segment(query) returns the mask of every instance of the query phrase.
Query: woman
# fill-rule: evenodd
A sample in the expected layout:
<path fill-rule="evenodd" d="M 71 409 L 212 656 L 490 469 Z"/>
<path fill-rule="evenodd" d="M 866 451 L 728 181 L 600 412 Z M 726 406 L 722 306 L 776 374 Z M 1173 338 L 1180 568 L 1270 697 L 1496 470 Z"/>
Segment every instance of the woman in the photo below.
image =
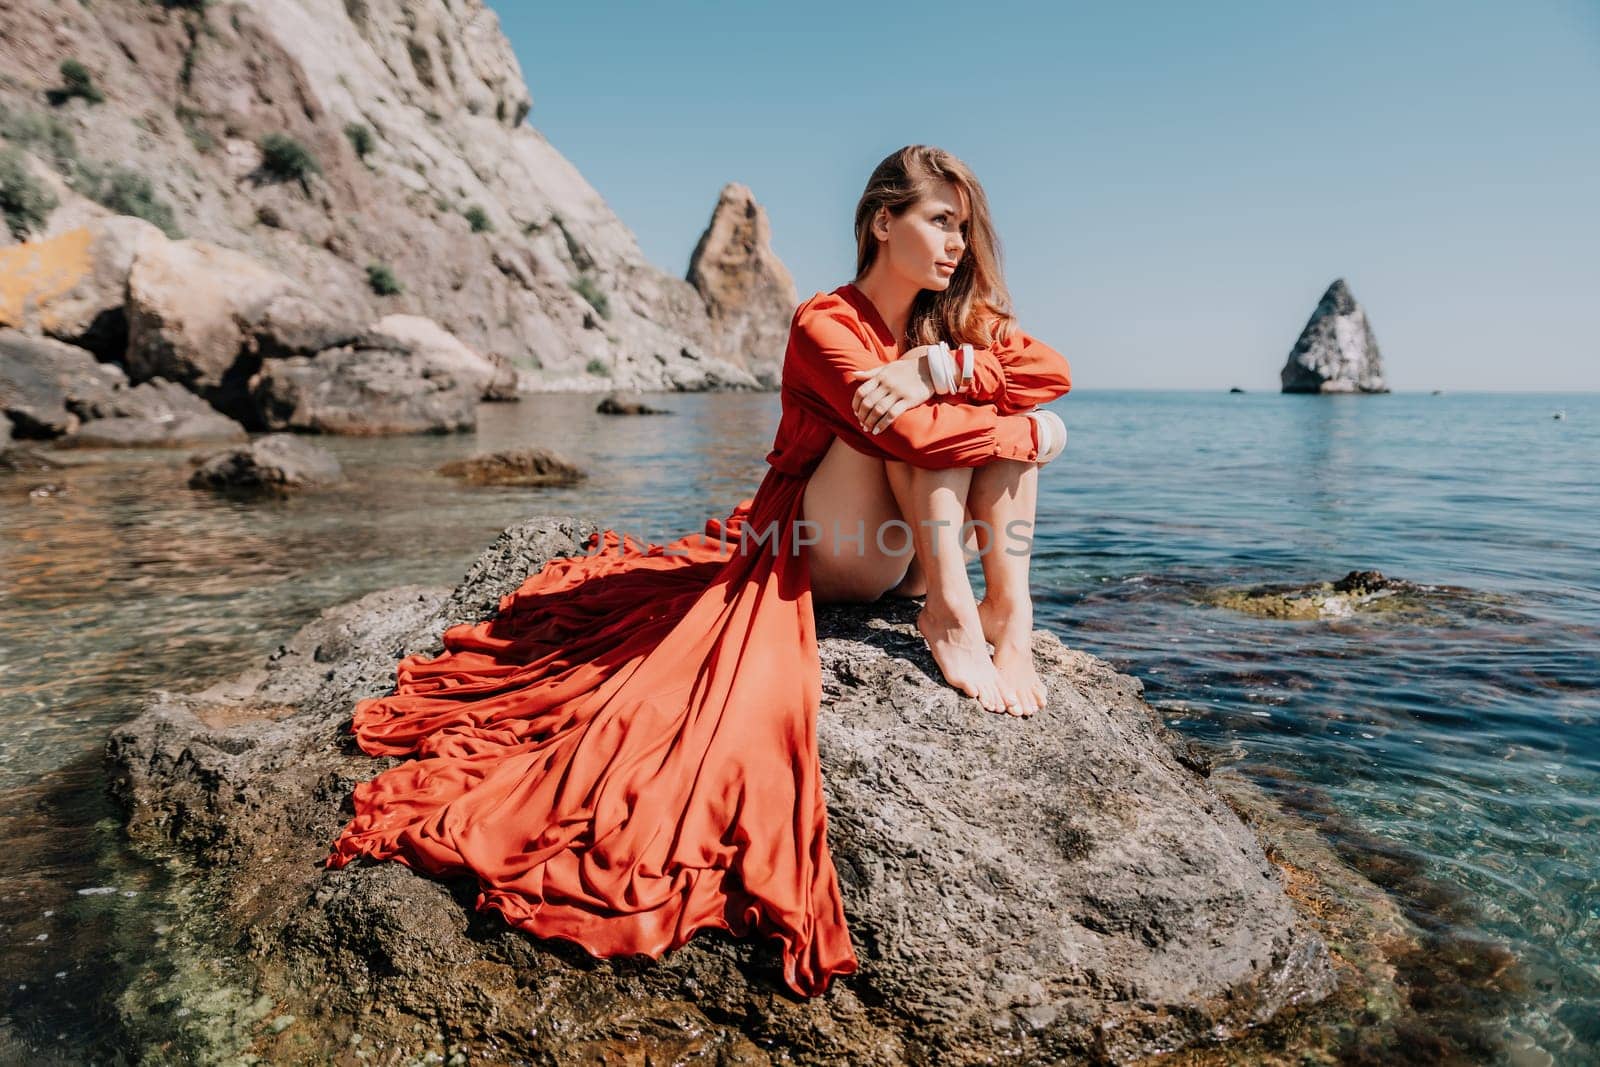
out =
<path fill-rule="evenodd" d="M 1045 699 L 1028 654 L 1027 557 L 1003 544 L 983 555 L 988 595 L 978 606 L 966 581 L 960 520 L 1031 525 L 1038 464 L 1058 454 L 1066 433 L 1056 417 L 1028 410 L 1070 388 L 1061 355 L 1008 325 L 986 204 L 977 182 L 959 160 L 929 146 L 907 146 L 878 165 L 856 212 L 862 267 L 856 283 L 808 299 L 795 313 L 783 370 L 782 415 L 761 487 L 726 518 L 667 545 L 643 545 L 605 529 L 578 556 L 553 559 L 502 599 L 495 619 L 445 629 L 441 655 L 400 660 L 395 694 L 358 701 L 351 728 L 365 753 L 417 756 L 354 788 L 354 813 L 326 863 L 339 868 L 358 856 L 396 860 L 433 875 L 474 875 L 481 886 L 477 906 L 536 936 L 570 939 L 597 956 L 660 955 L 707 927 L 780 939 L 785 982 L 801 996 L 824 993 L 832 977 L 857 970 L 829 850 L 815 733 L 821 686 L 813 614 L 813 574 L 827 599 L 868 600 L 885 591 L 929 596 L 918 623 L 947 679 L 991 708 L 1025 714 Z M 974 341 L 966 384 L 931 340 Z M 877 536 L 895 520 L 916 533 L 915 565 Z M 855 522 L 863 520 L 862 552 L 853 549 Z"/>

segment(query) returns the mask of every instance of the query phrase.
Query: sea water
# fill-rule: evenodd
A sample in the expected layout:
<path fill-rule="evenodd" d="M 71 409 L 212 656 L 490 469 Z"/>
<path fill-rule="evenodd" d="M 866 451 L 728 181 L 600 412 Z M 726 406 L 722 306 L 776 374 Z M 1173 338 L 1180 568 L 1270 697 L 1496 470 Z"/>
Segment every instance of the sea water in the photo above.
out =
<path fill-rule="evenodd" d="M 1341 397 L 1081 389 L 1053 404 L 1071 431 L 1067 453 L 1043 471 L 1032 575 L 1037 624 L 1141 678 L 1164 719 L 1314 820 L 1435 939 L 1459 1014 L 1474 1016 L 1503 1047 L 1569 1064 L 1600 1061 L 1600 394 L 1423 394 Z M 0 477 L 0 862 L 0 1059 L 69 1063 L 107 1055 L 120 1012 L 159 1011 L 181 981 L 155 963 L 172 931 L 157 906 L 166 874 L 123 850 L 100 763 L 107 729 L 137 714 L 157 688 L 185 691 L 251 667 L 323 608 L 393 584 L 451 585 L 501 528 L 539 514 L 581 513 L 658 543 L 695 530 L 755 492 L 776 423 L 777 397 L 765 393 L 652 397 L 674 415 L 620 418 L 594 414 L 595 397 L 541 396 L 482 406 L 476 434 L 375 439 L 315 438 L 345 465 L 346 486 L 279 502 L 244 503 L 186 489 L 188 449 L 73 452 L 82 467 Z M 1425 611 L 1306 619 L 1265 618 L 1217 602 L 1228 591 L 1333 581 L 1356 569 L 1423 584 Z M 591 474 L 571 489 L 470 488 L 434 473 L 441 462 L 487 449 L 554 447 Z M 1496 996 L 1496 976 L 1475 975 L 1467 946 L 1503 946 L 1515 962 L 1517 995 Z"/>

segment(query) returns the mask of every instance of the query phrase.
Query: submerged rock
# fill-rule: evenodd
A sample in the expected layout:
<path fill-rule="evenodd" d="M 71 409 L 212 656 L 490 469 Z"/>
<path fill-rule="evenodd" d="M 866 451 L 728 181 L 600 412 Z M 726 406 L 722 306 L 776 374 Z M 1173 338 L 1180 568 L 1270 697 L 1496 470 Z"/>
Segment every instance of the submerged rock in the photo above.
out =
<path fill-rule="evenodd" d="M 443 464 L 437 469 L 440 474 L 460 478 L 474 485 L 510 485 L 531 486 L 570 485 L 587 478 L 587 473 L 568 460 L 548 450 L 536 448 L 481 454 Z"/>
<path fill-rule="evenodd" d="M 0 473 L 31 473 L 56 470 L 64 466 L 53 457 L 40 450 L 4 440 L 0 435 Z M 5 419 L 0 419 L 0 423 L 4 423 Z"/>
<path fill-rule="evenodd" d="M 1283 393 L 1389 393 L 1383 374 L 1378 346 L 1364 310 L 1354 298 L 1344 279 L 1335 280 L 1326 290 L 1291 352 L 1280 374 Z"/>
<path fill-rule="evenodd" d="M 622 398 L 613 393 L 604 397 L 595 408 L 597 413 L 612 415 L 638 415 L 673 414 L 670 410 L 654 408 L 639 398 Z"/>
<path fill-rule="evenodd" d="M 823 699 L 817 730 L 829 815 L 828 836 L 862 970 L 815 999 L 797 999 L 782 985 L 777 946 L 706 931 L 661 959 L 596 959 L 576 944 L 532 938 L 473 908 L 475 884 L 431 879 L 393 861 L 326 870 L 321 861 L 346 818 L 350 788 L 396 762 L 360 754 L 347 731 L 354 700 L 392 691 L 396 658 L 411 652 L 437 653 L 446 626 L 483 617 L 547 559 L 580 553 L 595 523 L 566 518 L 531 521 L 505 531 L 454 591 L 406 586 L 324 611 L 256 669 L 195 694 L 165 693 L 111 737 L 107 759 L 130 834 L 148 848 L 192 863 L 208 939 L 204 953 L 229 956 L 236 982 L 300 1021 L 280 1034 L 260 1025 L 247 1052 L 274 1062 L 326 1062 L 354 1038 L 403 1058 L 435 1055 L 560 1064 L 715 1057 L 720 1062 L 863 1063 L 1124 1062 L 1176 1048 L 1224 1041 L 1335 988 L 1328 950 L 1286 893 L 1285 878 L 1229 804 L 1169 748 L 1138 681 L 1040 631 L 1033 650 L 1053 701 L 1028 720 L 990 714 L 943 683 L 915 626 L 914 600 L 818 609 Z"/>
<path fill-rule="evenodd" d="M 1244 589 L 1212 590 L 1202 598 L 1209 603 L 1267 617 L 1294 619 L 1345 618 L 1361 612 L 1394 612 L 1427 610 L 1429 597 L 1441 590 L 1400 579 L 1388 578 L 1377 571 L 1351 571 L 1337 581 L 1294 586 L 1273 585 Z"/>
<path fill-rule="evenodd" d="M 230 449 L 207 457 L 199 457 L 200 464 L 191 474 L 188 483 L 191 488 L 230 492 L 281 495 L 298 489 L 335 484 L 342 479 L 342 468 L 336 459 L 324 450 L 292 434 L 280 433 L 265 436 L 241 448 Z"/>

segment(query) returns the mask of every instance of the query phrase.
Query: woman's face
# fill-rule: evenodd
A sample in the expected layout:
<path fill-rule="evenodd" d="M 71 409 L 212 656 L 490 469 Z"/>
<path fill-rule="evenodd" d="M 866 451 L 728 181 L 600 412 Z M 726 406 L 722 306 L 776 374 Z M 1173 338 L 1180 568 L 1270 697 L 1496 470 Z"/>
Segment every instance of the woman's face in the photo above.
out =
<path fill-rule="evenodd" d="M 884 210 L 878 223 L 877 236 L 888 241 L 879 254 L 887 253 L 888 264 L 894 272 L 923 289 L 943 290 L 947 287 L 965 250 L 968 225 L 967 205 L 961 189 L 948 180 L 941 180 L 930 195 L 914 204 L 897 217 Z"/>

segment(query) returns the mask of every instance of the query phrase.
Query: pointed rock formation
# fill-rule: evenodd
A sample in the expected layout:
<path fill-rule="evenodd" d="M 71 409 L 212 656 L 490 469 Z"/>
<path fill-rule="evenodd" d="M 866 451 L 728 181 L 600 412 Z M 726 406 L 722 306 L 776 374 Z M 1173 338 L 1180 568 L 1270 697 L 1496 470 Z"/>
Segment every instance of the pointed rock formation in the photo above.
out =
<path fill-rule="evenodd" d="M 770 246 L 770 226 L 766 213 L 746 186 L 732 181 L 723 187 L 711 219 L 692 255 L 686 278 L 704 299 L 713 324 L 717 356 L 747 370 L 769 388 L 777 385 L 791 320 L 799 299 L 791 276 Z"/>
<path fill-rule="evenodd" d="M 1283 393 L 1386 393 L 1390 391 L 1384 380 L 1378 346 L 1364 310 L 1354 298 L 1343 278 L 1338 278 L 1329 286 L 1299 337 L 1280 374 Z"/>

